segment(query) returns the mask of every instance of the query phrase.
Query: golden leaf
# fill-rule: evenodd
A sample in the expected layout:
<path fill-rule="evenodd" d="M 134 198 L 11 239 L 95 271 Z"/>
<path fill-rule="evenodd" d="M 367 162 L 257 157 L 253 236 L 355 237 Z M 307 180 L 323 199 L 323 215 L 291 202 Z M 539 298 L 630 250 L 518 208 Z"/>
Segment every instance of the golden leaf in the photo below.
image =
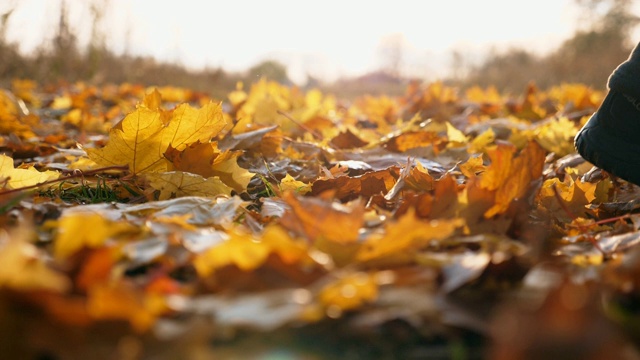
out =
<path fill-rule="evenodd" d="M 508 144 L 500 144 L 487 148 L 487 152 L 491 160 L 491 164 L 487 167 L 486 171 L 482 174 L 478 183 L 474 182 L 474 186 L 479 186 L 486 190 L 495 191 L 495 205 L 486 211 L 484 216 L 488 218 L 506 211 L 509 207 L 512 201 L 524 195 L 528 189 L 532 181 L 541 176 L 545 157 L 545 151 L 535 142 L 531 141 L 521 152 L 517 157 L 515 146 Z"/>
<path fill-rule="evenodd" d="M 143 332 L 149 329 L 155 322 L 156 318 L 168 309 L 163 297 L 153 294 L 145 294 L 137 292 L 132 288 L 122 283 L 114 284 L 97 284 L 90 288 L 88 293 L 87 308 L 87 312 L 92 318 L 100 320 L 123 320 L 128 321 L 136 332 Z"/>
<path fill-rule="evenodd" d="M 565 117 L 558 119 L 554 119 L 536 129 L 535 134 L 535 138 L 540 145 L 547 151 L 555 153 L 557 157 L 562 157 L 575 151 L 574 143 L 573 139 L 578 131 L 578 129 L 574 122 Z"/>
<path fill-rule="evenodd" d="M 486 168 L 483 163 L 483 159 L 482 156 L 472 156 L 464 163 L 459 166 L 460 170 L 466 177 L 470 178 L 475 176 L 479 173 L 484 172 Z"/>
<path fill-rule="evenodd" d="M 49 170 L 41 172 L 32 167 L 24 169 L 20 168 L 14 168 L 13 161 L 11 157 L 1 154 L 0 155 L 0 179 L 5 179 L 8 189 L 14 189 L 36 185 L 48 181 L 57 179 L 60 176 L 58 172 Z"/>
<path fill-rule="evenodd" d="M 210 102 L 201 108 L 196 109 L 187 104 L 181 104 L 174 110 L 171 119 L 167 128 L 163 130 L 163 142 L 178 150 L 183 150 L 189 145 L 198 142 L 203 143 L 207 142 L 221 131 L 225 127 L 226 123 L 223 116 L 221 105 Z"/>
<path fill-rule="evenodd" d="M 451 123 L 447 122 L 446 121 L 447 137 L 449 142 L 457 145 L 462 144 L 466 144 L 468 141 L 467 136 L 461 131 L 454 127 Z"/>
<path fill-rule="evenodd" d="M 98 213 L 76 213 L 63 216 L 58 222 L 58 232 L 54 242 L 54 253 L 57 258 L 66 258 L 80 250 L 84 247 L 93 248 L 102 246 L 106 241 L 115 236 L 120 234 L 140 231 L 137 227 L 127 222 L 115 222 L 107 219 Z"/>
<path fill-rule="evenodd" d="M 0 286 L 5 286 L 13 289 L 22 291 L 39 290 L 45 290 L 57 292 L 64 292 L 69 288 L 70 284 L 69 280 L 63 275 L 47 267 L 37 248 L 31 244 L 20 239 L 11 239 L 13 240 L 0 242 L 0 280 Z"/>
<path fill-rule="evenodd" d="M 544 182 L 536 198 L 537 202 L 560 219 L 570 221 L 573 216 L 584 217 L 587 212 L 586 206 L 594 201 L 597 183 L 582 182 L 581 180 L 574 180 L 570 177 L 566 176 L 563 182 L 556 178 L 549 179 Z M 556 190 L 563 203 L 561 205 L 555 194 Z M 566 213 L 565 209 L 569 210 L 570 214 Z"/>
<path fill-rule="evenodd" d="M 471 140 L 469 144 L 468 153 L 481 153 L 485 152 L 486 147 L 493 143 L 495 141 L 496 135 L 491 127 Z"/>
<path fill-rule="evenodd" d="M 166 127 L 162 119 L 163 112 L 159 110 L 153 110 L 141 105 L 133 112 L 127 115 L 120 124 L 111 130 L 109 136 L 109 141 L 105 147 L 98 149 L 87 149 L 87 153 L 91 159 L 101 166 L 120 165 L 128 164 L 130 170 L 134 175 L 147 172 L 162 172 L 167 170 L 167 164 L 164 155 L 170 145 L 175 149 L 182 150 L 192 143 L 206 141 L 217 134 L 226 124 L 222 114 L 221 106 L 210 103 L 198 110 L 194 109 L 187 104 L 183 104 L 173 111 L 169 122 Z"/>
<path fill-rule="evenodd" d="M 357 272 L 346 276 L 334 282 L 327 285 L 320 291 L 319 298 L 322 305 L 326 308 L 328 315 L 333 317 L 341 315 L 345 311 L 356 309 L 364 304 L 374 301 L 378 296 L 378 284 L 375 275 L 370 274 L 363 272 Z"/>
<path fill-rule="evenodd" d="M 178 171 L 172 171 L 158 174 L 154 173 L 144 175 L 149 181 L 152 188 L 160 191 L 159 200 L 164 200 L 177 197 L 190 196 L 214 197 L 221 194 L 230 196 L 232 189 L 221 181 L 219 177 L 213 177 L 205 178 L 201 175 Z"/>
<path fill-rule="evenodd" d="M 200 254 L 194 259 L 193 263 L 200 276 L 208 276 L 222 267 L 233 265 L 244 271 L 254 270 L 263 265 L 270 254 L 276 254 L 286 263 L 292 263 L 303 260 L 310 261 L 307 251 L 307 246 L 302 242 L 291 238 L 285 230 L 277 226 L 271 226 L 266 228 L 261 238 L 239 229 L 233 229 L 226 234 L 230 237 L 221 244 L 214 246 Z"/>
<path fill-rule="evenodd" d="M 283 192 L 290 191 L 303 195 L 311 191 L 311 185 L 297 180 L 287 173 L 286 176 L 281 180 L 280 184 L 280 188 Z"/>
<path fill-rule="evenodd" d="M 374 235 L 370 236 L 364 243 L 357 254 L 356 259 L 359 261 L 366 261 L 399 255 L 411 258 L 415 252 L 427 245 L 432 241 L 439 241 L 447 238 L 453 235 L 458 229 L 464 225 L 464 221 L 460 219 L 435 220 L 427 221 L 417 218 L 413 209 L 409 209 L 409 211 L 396 221 L 385 226 L 384 234 Z"/>
<path fill-rule="evenodd" d="M 423 166 L 420 161 L 416 161 L 415 167 L 411 169 L 408 175 L 404 179 L 406 186 L 412 189 L 419 191 L 425 191 L 432 190 L 434 186 L 435 179 L 429 174 L 428 169 Z"/>
<path fill-rule="evenodd" d="M 141 106 L 125 117 L 119 125 L 111 129 L 109 135 L 109 141 L 105 147 L 97 149 L 86 149 L 88 156 L 100 166 L 129 165 L 129 169 L 134 175 L 146 172 L 159 172 L 166 171 L 167 167 L 166 161 L 163 156 L 168 144 L 163 142 L 163 136 L 162 131 L 164 126 L 160 118 L 160 112 Z"/>

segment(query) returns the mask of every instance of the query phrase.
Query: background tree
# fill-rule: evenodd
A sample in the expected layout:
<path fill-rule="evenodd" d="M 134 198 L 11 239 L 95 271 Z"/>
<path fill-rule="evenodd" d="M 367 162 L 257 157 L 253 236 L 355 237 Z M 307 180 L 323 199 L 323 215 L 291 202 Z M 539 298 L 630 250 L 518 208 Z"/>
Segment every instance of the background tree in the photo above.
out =
<path fill-rule="evenodd" d="M 272 60 L 268 60 L 259 63 L 252 67 L 248 71 L 248 80 L 251 82 L 258 80 L 262 77 L 265 77 L 270 80 L 276 81 L 282 84 L 290 84 L 292 83 L 287 74 L 286 67 L 282 64 L 276 61 Z"/>

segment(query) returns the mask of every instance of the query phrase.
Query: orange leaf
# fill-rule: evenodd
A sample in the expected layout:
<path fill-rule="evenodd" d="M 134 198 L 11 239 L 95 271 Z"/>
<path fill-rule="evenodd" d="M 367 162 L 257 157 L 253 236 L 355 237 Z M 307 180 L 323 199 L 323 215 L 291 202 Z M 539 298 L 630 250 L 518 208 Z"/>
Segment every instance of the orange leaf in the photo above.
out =
<path fill-rule="evenodd" d="M 458 228 L 462 227 L 464 223 L 463 219 L 440 220 L 425 221 L 416 217 L 412 208 L 408 212 L 395 222 L 386 224 L 384 234 L 372 235 L 366 240 L 356 256 L 357 260 L 362 261 L 367 261 L 389 257 L 400 256 L 401 260 L 406 259 L 411 259 L 417 250 L 419 250 L 433 241 L 439 241 L 447 238 L 455 234 Z"/>
<path fill-rule="evenodd" d="M 291 210 L 286 211 L 281 220 L 282 225 L 298 234 L 303 236 L 312 241 L 320 239 L 343 244 L 356 242 L 358 239 L 359 232 L 364 222 L 364 205 L 360 202 L 356 202 L 348 206 L 340 204 L 334 201 L 311 197 L 299 197 L 288 191 L 288 193 L 283 194 L 283 199 L 291 208 Z"/>

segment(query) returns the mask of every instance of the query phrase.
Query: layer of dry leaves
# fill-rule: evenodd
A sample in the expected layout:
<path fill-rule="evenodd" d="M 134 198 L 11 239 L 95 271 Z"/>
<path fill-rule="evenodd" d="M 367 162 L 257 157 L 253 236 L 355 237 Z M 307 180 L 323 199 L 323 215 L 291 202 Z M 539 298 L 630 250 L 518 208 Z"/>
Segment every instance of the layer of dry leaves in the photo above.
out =
<path fill-rule="evenodd" d="M 521 94 L 500 94 L 492 88 L 461 91 L 438 83 L 409 85 L 403 97 L 363 96 L 349 103 L 317 91 L 286 87 L 264 79 L 228 94 L 228 99 L 214 99 L 180 88 L 146 89 L 132 84 L 98 87 L 81 84 L 41 87 L 27 80 L 14 80 L 11 89 L 0 90 L 0 265 L 0 352 L 12 358 L 183 359 L 256 357 L 317 358 L 633 358 L 637 353 L 640 288 L 640 220 L 636 187 L 595 170 L 574 153 L 573 137 L 604 96 L 579 84 L 566 84 L 541 92 L 532 85 Z"/>

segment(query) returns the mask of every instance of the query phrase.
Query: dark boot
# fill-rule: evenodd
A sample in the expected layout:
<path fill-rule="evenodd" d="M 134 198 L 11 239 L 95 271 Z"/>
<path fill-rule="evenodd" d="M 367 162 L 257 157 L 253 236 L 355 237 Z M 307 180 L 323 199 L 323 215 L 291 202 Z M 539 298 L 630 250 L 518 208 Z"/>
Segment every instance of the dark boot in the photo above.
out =
<path fill-rule="evenodd" d="M 605 98 L 600 108 L 591 117 L 585 125 L 578 133 L 575 138 L 576 149 L 582 157 L 596 166 L 616 176 L 635 184 L 640 184 L 640 110 L 635 107 L 640 104 L 636 99 L 611 90 Z"/>
<path fill-rule="evenodd" d="M 608 82 L 609 91 L 599 109 L 591 117 L 575 138 L 576 149 L 585 159 L 600 168 L 616 176 L 640 186 L 640 45 L 637 45 L 628 60 L 620 65 L 611 75 Z"/>

